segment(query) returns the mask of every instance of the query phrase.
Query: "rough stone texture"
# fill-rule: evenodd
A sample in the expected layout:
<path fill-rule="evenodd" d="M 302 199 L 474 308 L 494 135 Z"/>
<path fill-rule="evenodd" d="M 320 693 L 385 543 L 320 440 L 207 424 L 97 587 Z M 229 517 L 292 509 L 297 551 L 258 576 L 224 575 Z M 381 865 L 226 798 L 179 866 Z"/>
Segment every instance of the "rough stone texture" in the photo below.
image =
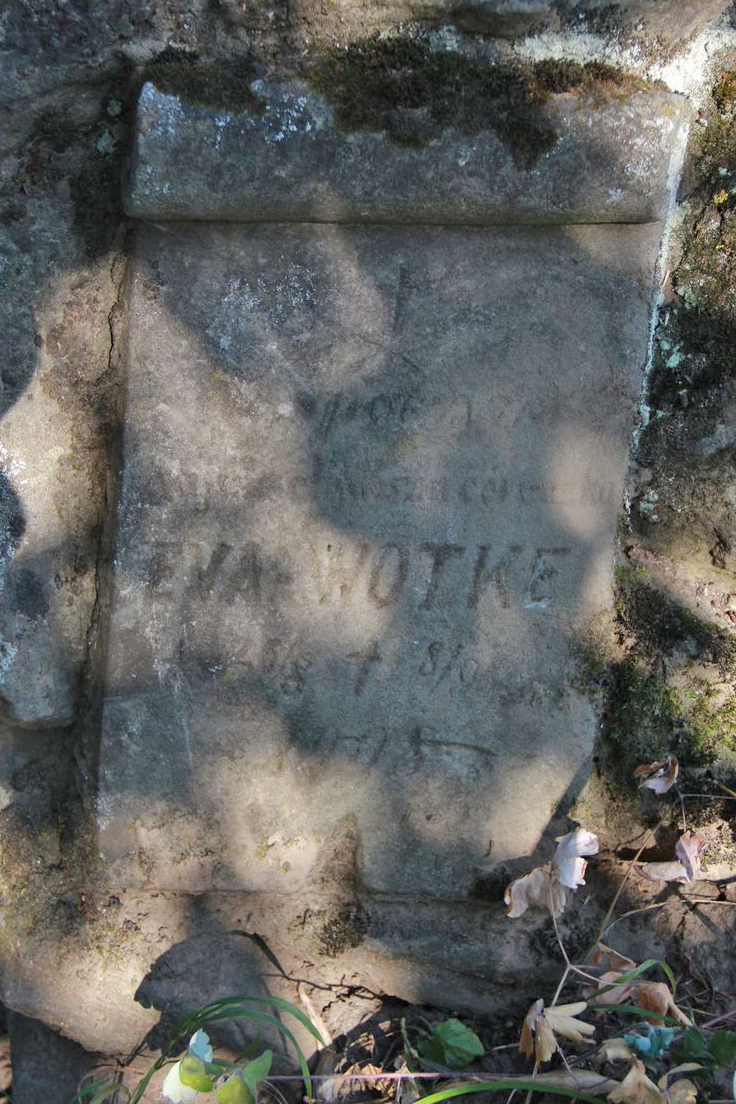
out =
<path fill-rule="evenodd" d="M 685 40 L 695 34 L 709 21 L 720 15 L 729 6 L 727 0 L 610 0 L 475 0 L 454 0 L 452 13 L 459 26 L 465 29 L 512 37 L 540 31 L 566 29 L 634 33 L 639 37 L 659 38 L 671 42 Z"/>
<path fill-rule="evenodd" d="M 12 1067 L 12 1099 L 15 1104 L 68 1104 L 76 1092 L 82 1079 L 96 1067 L 99 1061 L 99 1055 L 91 1054 L 75 1043 L 59 1035 L 37 1020 L 13 1013 L 8 1016 Z"/>
<path fill-rule="evenodd" d="M 560 137 L 532 168 L 520 168 L 500 139 L 488 130 L 471 137 L 449 128 L 425 148 L 402 147 L 382 132 L 343 133 L 332 124 L 332 108 L 321 98 L 299 83 L 256 80 L 252 86 L 264 103 L 262 115 L 240 114 L 189 104 L 146 83 L 140 97 L 135 150 L 126 206 L 133 217 L 250 221 L 407 222 L 507 223 L 512 222 L 644 222 L 662 218 L 668 205 L 670 153 L 688 113 L 682 98 L 656 90 L 611 97 L 554 96 L 543 112 Z"/>
<path fill-rule="evenodd" d="M 119 213 L 114 185 L 119 152 L 125 145 L 128 98 L 136 82 L 130 63 L 143 63 L 171 43 L 213 58 L 253 52 L 272 62 L 419 19 L 424 27 L 448 22 L 447 4 L 345 0 L 330 5 L 303 0 L 265 5 L 234 0 L 96 0 L 6 0 L 0 22 L 0 232 L 2 236 L 2 407 L 22 459 L 43 448 L 50 476 L 23 485 L 10 450 L 3 456 L 2 519 L 11 533 L 2 550 L 21 554 L 42 582 L 8 571 L 15 610 L 3 605 L 7 635 L 34 676 L 32 687 L 10 686 L 5 717 L 23 717 L 25 726 L 3 719 L 0 761 L 0 870 L 3 996 L 9 1004 L 111 1053 L 136 1045 L 158 1019 L 157 1003 L 205 1000 L 211 995 L 199 947 L 212 947 L 212 932 L 236 930 L 263 932 L 292 976 L 328 979 L 328 992 L 309 991 L 336 1035 L 380 1000 L 358 986 L 459 1011 L 522 1013 L 529 969 L 545 991 L 557 981 L 550 935 L 541 915 L 511 926 L 498 904 L 509 870 L 489 862 L 472 887 L 475 900 L 429 905 L 422 899 L 395 900 L 348 885 L 337 891 L 315 876 L 302 895 L 107 893 L 100 869 L 84 865 L 72 846 L 78 809 L 69 800 L 72 769 L 89 795 L 94 764 L 81 759 L 78 725 L 55 726 L 75 712 L 93 729 L 95 713 L 88 691 L 97 674 L 95 650 L 81 639 L 93 630 L 96 589 L 92 582 L 105 503 L 106 446 L 115 436 L 107 393 L 115 374 L 115 345 L 107 318 L 115 319 L 121 268 L 114 263 Z M 695 388 L 697 401 L 664 403 L 660 422 L 683 430 L 683 478 L 665 486 L 674 516 L 684 497 L 686 528 L 673 526 L 672 569 L 661 573 L 663 588 L 702 613 L 708 603 L 726 630 L 733 620 L 730 549 L 707 528 L 709 510 L 728 541 L 731 498 L 728 387 Z M 734 991 L 728 960 L 733 907 L 686 905 L 692 919 L 685 925 L 677 893 L 664 909 L 646 913 L 631 944 L 617 925 L 617 945 L 641 959 L 654 953 L 673 961 L 671 933 L 682 935 L 682 960 L 692 961 L 712 985 Z M 713 569 L 696 576 L 678 563 L 678 540 L 691 545 L 696 502 L 700 559 Z M 633 492 L 634 509 L 655 503 L 650 466 Z M 63 1078 L 57 1075 L 43 1089 L 47 1104 L 69 1104 Z M 620 11 L 611 19 L 601 10 L 579 26 L 617 32 Z M 550 828 L 536 858 L 550 858 L 554 836 L 569 826 L 563 818 Z M 49 1047 L 34 1036 L 39 1049 L 27 1049 L 29 1070 L 48 1060 Z M 657 5 L 666 15 L 663 38 L 688 8 Z M 590 869 L 591 892 L 602 902 L 610 899 L 611 882 L 595 883 L 596 869 Z M 136 1003 L 135 994 L 148 974 L 153 1011 Z M 716 426 L 697 426 L 701 406 L 717 405 Z M 709 242 L 711 222 L 729 229 L 715 208 L 698 224 Z M 671 453 L 651 448 L 657 472 L 669 473 Z M 191 972 L 188 979 L 167 977 L 162 967 L 173 961 Z M 732 806 L 713 825 L 729 840 Z M 39 522 L 41 501 L 52 502 L 47 536 Z M 647 899 L 631 890 L 620 904 L 634 909 Z M 707 345 L 696 354 L 706 376 L 713 352 Z M 720 240 L 704 251 L 714 260 L 724 258 Z M 32 526 L 20 540 L 20 505 Z M 115 140 L 111 171 L 97 141 L 107 148 Z M 442 46 L 456 34 L 451 26 L 435 35 Z M 695 479 L 687 471 L 687 457 L 700 456 Z M 668 913 L 672 925 L 657 931 L 655 918 Z M 719 472 L 715 479 L 708 454 L 715 445 Z M 724 186 L 721 178 L 708 181 L 708 197 Z M 48 601 L 50 610 L 34 623 L 27 611 L 39 612 Z M 124 105 L 120 116 L 108 113 L 110 100 Z M 681 373 L 668 370 L 675 396 Z M 21 441 L 19 416 L 22 409 L 28 439 Z M 664 528 L 665 510 L 647 532 Z M 354 876 L 354 851 L 342 846 Z M 734 284 L 716 273 L 712 279 L 725 288 Z M 630 821 L 619 840 L 631 840 Z M 696 14 L 713 14 L 705 2 Z"/>
<path fill-rule="evenodd" d="M 610 555 L 633 406 L 646 344 L 650 289 L 660 226 L 526 230 L 167 225 L 140 230 L 131 292 L 127 406 L 100 766 L 99 840 L 114 883 L 199 891 L 214 888 L 292 891 L 303 885 L 323 839 L 349 813 L 358 818 L 362 881 L 372 889 L 462 898 L 481 864 L 532 853 L 558 804 L 586 773 L 596 726 L 590 707 L 566 684 L 570 650 L 582 625 L 608 603 Z"/>

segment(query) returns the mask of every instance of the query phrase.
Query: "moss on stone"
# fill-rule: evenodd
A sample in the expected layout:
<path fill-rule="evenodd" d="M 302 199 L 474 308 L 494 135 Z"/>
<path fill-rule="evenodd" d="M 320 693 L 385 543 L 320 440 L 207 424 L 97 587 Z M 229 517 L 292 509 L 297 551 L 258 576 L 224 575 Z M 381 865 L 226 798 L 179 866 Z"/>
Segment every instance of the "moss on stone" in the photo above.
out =
<path fill-rule="evenodd" d="M 616 570 L 615 615 L 608 638 L 598 632 L 586 641 L 580 652 L 576 686 L 598 702 L 603 717 L 596 759 L 605 782 L 616 791 L 631 793 L 636 789 L 633 773 L 635 766 L 675 753 L 685 769 L 700 768 L 736 750 L 736 700 L 730 679 L 734 670 L 736 643 L 716 626 L 707 624 L 660 592 L 641 569 L 621 565 Z M 721 682 L 705 676 L 718 670 Z"/>
<path fill-rule="evenodd" d="M 256 74 L 252 60 L 244 56 L 206 62 L 200 61 L 196 53 L 172 47 L 168 47 L 145 67 L 140 82 L 152 81 L 161 92 L 175 94 L 188 103 L 199 104 L 239 113 L 262 114 L 264 101 L 250 88 Z"/>
<path fill-rule="evenodd" d="M 541 108 L 551 95 L 567 91 L 628 94 L 645 83 L 613 67 L 596 62 L 583 65 L 570 61 L 547 60 L 535 63 L 491 64 L 451 51 L 436 51 L 413 39 L 402 37 L 387 39 L 374 37 L 353 42 L 346 49 L 335 49 L 318 61 L 308 73 L 309 84 L 335 106 L 335 123 L 346 131 L 370 130 L 383 131 L 398 144 L 421 146 L 451 125 L 469 137 L 489 128 L 495 132 L 520 166 L 530 168 L 555 144 L 558 135 Z"/>

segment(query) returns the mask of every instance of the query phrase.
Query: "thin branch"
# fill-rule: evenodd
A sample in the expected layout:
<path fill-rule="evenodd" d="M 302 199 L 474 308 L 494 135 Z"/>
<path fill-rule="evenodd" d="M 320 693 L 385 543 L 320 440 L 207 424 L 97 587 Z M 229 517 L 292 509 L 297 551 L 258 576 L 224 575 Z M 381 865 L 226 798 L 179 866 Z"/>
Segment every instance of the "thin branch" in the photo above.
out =
<path fill-rule="evenodd" d="M 682 793 L 680 791 L 679 787 L 675 786 L 675 791 L 679 799 L 681 811 L 682 827 L 683 833 L 687 831 L 687 825 L 684 801 Z"/>
<path fill-rule="evenodd" d="M 597 942 L 602 941 L 611 929 L 616 924 L 625 919 L 631 916 L 651 910 L 664 907 L 669 901 L 661 901 L 627 911 L 614 920 L 602 931 L 598 937 Z"/>
<path fill-rule="evenodd" d="M 734 793 L 732 797 L 726 797 L 719 795 L 699 793 L 686 793 L 681 793 L 682 798 L 695 799 L 699 799 L 717 801 L 736 800 L 736 793 Z"/>
<path fill-rule="evenodd" d="M 736 1008 L 726 1013 L 718 1016 L 701 1025 L 701 1027 L 707 1029 L 725 1020 L 736 1017 Z"/>
<path fill-rule="evenodd" d="M 616 921 L 608 924 L 631 872 L 651 839 L 655 836 L 657 831 L 662 827 L 663 822 L 660 820 L 656 826 L 648 833 L 625 872 L 602 923 L 601 928 L 593 944 L 586 954 L 585 959 L 589 958 L 596 945 L 600 942 Z"/>

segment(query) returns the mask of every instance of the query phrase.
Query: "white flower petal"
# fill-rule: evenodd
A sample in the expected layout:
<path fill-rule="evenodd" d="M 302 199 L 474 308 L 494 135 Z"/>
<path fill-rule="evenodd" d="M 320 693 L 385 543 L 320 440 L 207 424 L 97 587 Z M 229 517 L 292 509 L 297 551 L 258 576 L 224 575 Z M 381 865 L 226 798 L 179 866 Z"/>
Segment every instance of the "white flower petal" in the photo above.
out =
<path fill-rule="evenodd" d="M 178 1061 L 169 1071 L 164 1081 L 162 1088 L 163 1096 L 174 1104 L 194 1104 L 198 1095 L 196 1090 L 182 1084 L 179 1074 L 180 1068 L 180 1064 Z"/>
<path fill-rule="evenodd" d="M 209 1037 L 206 1032 L 199 1030 L 191 1037 L 188 1049 L 192 1053 L 206 1063 L 211 1063 L 213 1058 L 213 1049 L 209 1042 Z"/>
<path fill-rule="evenodd" d="M 584 876 L 587 865 L 587 861 L 581 857 L 571 856 L 555 862 L 555 871 L 559 882 L 570 889 L 574 889 L 581 885 L 585 885 Z"/>
<path fill-rule="evenodd" d="M 579 828 L 559 838 L 554 860 L 555 864 L 559 858 L 565 858 L 571 856 L 588 856 L 598 853 L 599 847 L 597 835 L 582 828 Z"/>

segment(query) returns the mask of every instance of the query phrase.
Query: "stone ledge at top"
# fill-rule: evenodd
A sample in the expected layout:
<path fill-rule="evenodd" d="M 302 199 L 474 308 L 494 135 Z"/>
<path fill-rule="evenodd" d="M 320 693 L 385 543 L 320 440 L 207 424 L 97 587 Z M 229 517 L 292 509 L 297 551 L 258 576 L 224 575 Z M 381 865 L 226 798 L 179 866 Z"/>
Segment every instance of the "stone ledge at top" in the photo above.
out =
<path fill-rule="evenodd" d="M 461 27 L 470 31 L 512 37 L 549 30 L 559 30 L 577 26 L 585 29 L 632 33 L 649 38 L 661 38 L 671 42 L 683 41 L 697 33 L 711 20 L 719 16 L 729 5 L 728 0 L 615 0 L 504 0 L 451 0 L 452 19 Z"/>
<path fill-rule="evenodd" d="M 672 152 L 687 122 L 689 109 L 683 97 L 654 88 L 607 100 L 570 94 L 553 96 L 543 108 L 559 139 L 531 168 L 520 168 L 503 142 L 489 129 L 470 136 L 449 128 L 420 148 L 400 145 L 384 132 L 343 132 L 334 125 L 332 108 L 298 81 L 258 81 L 252 86 L 265 101 L 262 115 L 240 114 L 189 103 L 145 83 L 139 101 L 135 146 L 125 199 L 127 213 L 136 218 L 252 222 L 406 223 L 503 224 L 637 223 L 660 220 L 667 210 Z"/>

